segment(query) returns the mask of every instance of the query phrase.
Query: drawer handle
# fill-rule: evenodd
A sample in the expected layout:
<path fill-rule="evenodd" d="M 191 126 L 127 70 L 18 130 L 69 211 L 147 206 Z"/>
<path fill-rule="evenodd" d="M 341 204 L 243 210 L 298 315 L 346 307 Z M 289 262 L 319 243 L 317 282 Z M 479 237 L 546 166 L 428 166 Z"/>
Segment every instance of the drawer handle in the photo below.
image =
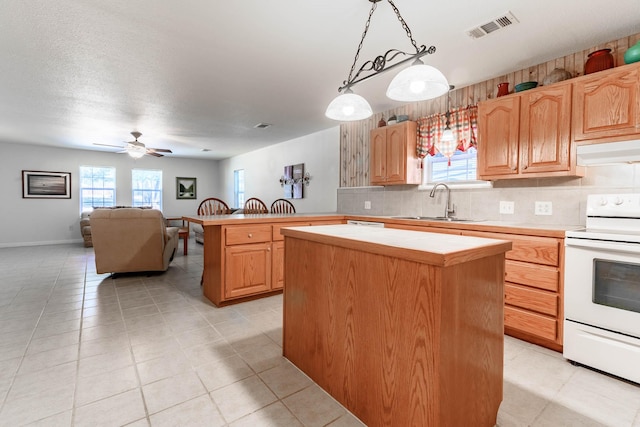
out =
<path fill-rule="evenodd" d="M 248 236 L 250 238 L 252 238 L 252 233 L 249 233 Z"/>

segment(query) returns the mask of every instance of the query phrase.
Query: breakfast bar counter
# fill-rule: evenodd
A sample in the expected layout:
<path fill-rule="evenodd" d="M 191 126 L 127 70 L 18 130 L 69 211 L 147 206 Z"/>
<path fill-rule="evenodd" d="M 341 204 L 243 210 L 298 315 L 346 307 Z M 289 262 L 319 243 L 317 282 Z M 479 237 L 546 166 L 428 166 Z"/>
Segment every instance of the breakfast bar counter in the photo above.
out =
<path fill-rule="evenodd" d="M 285 238 L 284 355 L 331 395 L 369 426 L 494 426 L 502 396 L 503 374 L 503 313 L 505 252 L 511 249 L 511 241 L 393 229 L 344 225 L 283 228 Z"/>

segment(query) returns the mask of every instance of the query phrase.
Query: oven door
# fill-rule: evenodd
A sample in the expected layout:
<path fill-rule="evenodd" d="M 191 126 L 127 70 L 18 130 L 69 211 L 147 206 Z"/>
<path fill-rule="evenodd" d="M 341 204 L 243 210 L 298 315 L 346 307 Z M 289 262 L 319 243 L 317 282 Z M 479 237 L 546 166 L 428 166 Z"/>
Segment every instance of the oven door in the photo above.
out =
<path fill-rule="evenodd" d="M 640 244 L 636 243 L 615 242 L 569 238 L 565 238 L 565 278 L 564 283 L 565 319 L 640 338 Z"/>

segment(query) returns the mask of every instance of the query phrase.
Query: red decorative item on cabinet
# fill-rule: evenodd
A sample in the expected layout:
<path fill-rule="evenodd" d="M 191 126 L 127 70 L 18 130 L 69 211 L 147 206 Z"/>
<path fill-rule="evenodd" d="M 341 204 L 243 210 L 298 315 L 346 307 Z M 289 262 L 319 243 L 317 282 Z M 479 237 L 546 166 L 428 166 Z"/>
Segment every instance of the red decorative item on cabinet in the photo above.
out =
<path fill-rule="evenodd" d="M 498 84 L 498 88 L 497 97 L 499 97 L 510 94 L 509 93 L 509 83 L 507 82 L 502 83 Z"/>
<path fill-rule="evenodd" d="M 611 49 L 607 48 L 598 50 L 597 50 L 589 54 L 587 60 L 585 64 L 585 75 L 588 74 L 604 70 L 609 69 L 614 67 L 614 59 L 611 53 Z"/>

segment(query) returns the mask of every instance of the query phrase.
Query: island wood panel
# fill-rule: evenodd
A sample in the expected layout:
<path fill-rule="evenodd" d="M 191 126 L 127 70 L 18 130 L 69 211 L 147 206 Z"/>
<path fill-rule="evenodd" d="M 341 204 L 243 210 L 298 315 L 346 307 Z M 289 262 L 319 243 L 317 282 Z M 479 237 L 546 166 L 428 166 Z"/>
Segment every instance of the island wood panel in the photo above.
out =
<path fill-rule="evenodd" d="M 575 77 L 584 75 L 584 64 L 588 58 L 588 54 L 599 49 L 610 48 L 614 57 L 614 66 L 624 65 L 623 55 L 627 48 L 635 44 L 640 38 L 640 32 L 629 36 L 607 42 L 600 43 L 587 49 L 582 50 L 535 65 L 492 78 L 469 86 L 454 89 L 449 94 L 452 108 L 458 106 L 475 105 L 482 101 L 496 97 L 498 84 L 507 81 L 512 92 L 516 84 L 528 81 L 542 82 L 546 76 L 556 68 L 564 68 Z M 354 122 L 345 122 L 340 124 L 340 187 L 360 187 L 370 185 L 369 174 L 369 132 L 378 126 L 380 118 L 388 119 L 392 115 L 404 114 L 414 121 L 421 117 L 446 111 L 446 96 L 435 99 L 406 104 L 383 112 L 378 112 L 368 119 Z"/>
<path fill-rule="evenodd" d="M 460 425 L 493 426 L 502 397 L 503 337 L 503 295 L 504 253 L 444 268 L 379 254 L 287 237 L 285 258 L 286 276 L 284 323 L 284 355 L 369 426 L 449 426 Z"/>

